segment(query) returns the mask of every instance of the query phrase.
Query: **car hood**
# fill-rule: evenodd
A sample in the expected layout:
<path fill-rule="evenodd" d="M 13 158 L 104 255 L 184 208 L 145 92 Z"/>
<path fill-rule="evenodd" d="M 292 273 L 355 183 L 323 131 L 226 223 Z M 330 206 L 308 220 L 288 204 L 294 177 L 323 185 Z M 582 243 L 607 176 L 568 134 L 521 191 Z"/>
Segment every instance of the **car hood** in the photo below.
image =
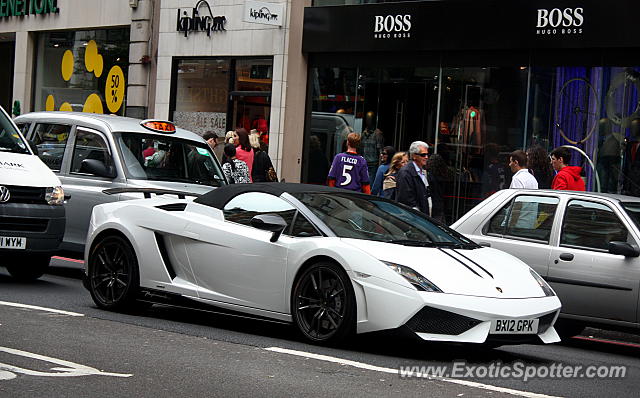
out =
<path fill-rule="evenodd" d="M 490 248 L 480 248 L 471 250 L 438 248 L 415 247 L 364 240 L 350 239 L 342 239 L 347 243 L 356 247 L 382 261 L 391 262 L 410 267 L 428 279 L 446 293 L 476 296 L 502 298 L 514 298 L 545 297 L 544 293 L 531 274 L 528 266 L 516 257 L 502 251 Z"/>
<path fill-rule="evenodd" d="M 0 152 L 0 174 L 2 177 L 0 181 L 0 185 L 28 186 L 31 187 L 49 187 L 60 186 L 61 184 L 58 178 L 41 160 L 38 156 L 30 154 L 21 154 L 4 152 Z"/>

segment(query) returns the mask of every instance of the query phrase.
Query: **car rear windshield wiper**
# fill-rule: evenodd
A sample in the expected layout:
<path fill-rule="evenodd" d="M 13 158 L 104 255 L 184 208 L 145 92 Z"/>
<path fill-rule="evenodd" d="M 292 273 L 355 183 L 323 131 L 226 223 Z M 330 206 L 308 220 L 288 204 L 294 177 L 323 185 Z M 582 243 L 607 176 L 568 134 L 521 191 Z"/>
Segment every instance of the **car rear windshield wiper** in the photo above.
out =
<path fill-rule="evenodd" d="M 433 247 L 435 246 L 434 242 L 406 239 L 394 239 L 396 240 L 390 240 L 385 242 L 387 243 L 398 244 L 407 246 L 428 247 Z"/>

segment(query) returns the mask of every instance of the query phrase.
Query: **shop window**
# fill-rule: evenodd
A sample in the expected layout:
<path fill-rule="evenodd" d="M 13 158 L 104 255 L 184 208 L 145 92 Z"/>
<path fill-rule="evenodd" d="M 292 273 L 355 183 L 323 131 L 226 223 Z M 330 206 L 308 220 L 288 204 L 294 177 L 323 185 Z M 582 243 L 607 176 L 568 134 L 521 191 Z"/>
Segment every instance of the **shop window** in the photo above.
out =
<path fill-rule="evenodd" d="M 55 124 L 36 124 L 31 139 L 38 148 L 38 155 L 43 162 L 51 169 L 55 171 L 60 171 L 66 146 L 72 126 Z"/>
<path fill-rule="evenodd" d="M 238 59 L 235 63 L 235 79 L 234 90 L 231 96 L 233 104 L 232 112 L 233 124 L 234 128 L 244 128 L 249 132 L 253 131 L 260 135 L 261 142 L 267 146 L 269 142 L 269 126 L 271 101 L 272 79 L 273 63 L 272 59 Z"/>
<path fill-rule="evenodd" d="M 271 101 L 273 62 L 272 58 L 214 58 L 210 59 L 191 59 L 179 60 L 174 71 L 175 90 L 175 101 L 173 107 L 173 119 L 178 126 L 202 135 L 209 130 L 220 137 L 224 137 L 227 130 L 243 127 L 248 131 L 255 130 L 261 137 L 263 143 L 268 145 Z"/>
<path fill-rule="evenodd" d="M 525 139 L 527 146 L 539 145 L 548 150 L 564 145 L 570 147 L 572 158 L 569 165 L 582 167 L 587 190 L 640 196 L 640 157 L 636 156 L 640 140 L 640 67 L 610 66 L 593 66 L 582 66 L 534 67 L 531 72 L 531 90 L 529 106 L 529 117 Z"/>
<path fill-rule="evenodd" d="M 208 131 L 216 133 L 219 137 L 223 137 L 226 131 L 229 91 L 229 83 L 231 71 L 231 59 L 189 59 L 187 60 L 179 60 L 175 72 L 175 108 L 173 114 L 173 119 L 176 125 L 201 135 Z"/>
<path fill-rule="evenodd" d="M 129 28 L 124 29 L 107 29 L 52 32 L 39 33 L 37 48 L 34 111 L 73 111 L 124 115 L 125 109 L 126 79 L 128 69 L 129 49 Z"/>

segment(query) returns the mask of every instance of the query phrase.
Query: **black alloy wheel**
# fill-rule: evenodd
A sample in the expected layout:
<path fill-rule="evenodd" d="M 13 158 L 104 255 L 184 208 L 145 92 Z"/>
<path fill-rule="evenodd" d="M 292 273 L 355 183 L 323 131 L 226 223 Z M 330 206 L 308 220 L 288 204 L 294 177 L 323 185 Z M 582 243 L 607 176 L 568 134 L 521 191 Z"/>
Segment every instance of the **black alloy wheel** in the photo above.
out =
<path fill-rule="evenodd" d="M 22 258 L 13 258 L 7 262 L 14 263 L 6 266 L 7 270 L 11 276 L 15 279 L 23 282 L 27 282 L 36 280 L 45 274 L 46 270 L 48 269 L 51 257 L 50 255 L 36 255 Z"/>
<path fill-rule="evenodd" d="M 135 253 L 129 242 L 125 239 L 116 235 L 112 235 L 102 238 L 93 248 L 89 257 L 89 267 L 88 282 L 89 290 L 94 301 L 100 308 L 112 310 L 120 310 L 131 309 L 134 304 L 139 285 L 138 265 Z"/>
<path fill-rule="evenodd" d="M 352 285 L 350 280 L 342 268 L 332 263 L 323 262 L 312 265 L 299 276 L 295 283 L 292 298 L 292 312 L 294 323 L 305 338 L 313 342 L 322 343 L 337 342 L 344 339 L 353 332 L 355 325 L 356 304 Z"/>

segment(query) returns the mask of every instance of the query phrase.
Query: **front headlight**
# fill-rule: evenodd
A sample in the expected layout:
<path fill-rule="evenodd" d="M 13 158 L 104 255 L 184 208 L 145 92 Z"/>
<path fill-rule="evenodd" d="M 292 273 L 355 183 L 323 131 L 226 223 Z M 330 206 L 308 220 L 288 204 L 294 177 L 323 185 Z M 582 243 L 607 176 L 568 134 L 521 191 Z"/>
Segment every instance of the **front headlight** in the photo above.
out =
<path fill-rule="evenodd" d="M 46 202 L 50 205 L 62 205 L 64 201 L 64 192 L 62 186 L 58 186 L 54 187 L 50 187 L 46 189 L 45 198 Z"/>
<path fill-rule="evenodd" d="M 417 272 L 409 267 L 394 263 L 383 261 L 382 262 L 403 277 L 417 289 L 417 290 L 431 292 L 443 292 L 437 286 Z"/>
<path fill-rule="evenodd" d="M 547 297 L 548 296 L 554 296 L 556 295 L 554 291 L 544 279 L 532 269 L 530 267 L 530 272 L 533 277 L 539 285 Z"/>

